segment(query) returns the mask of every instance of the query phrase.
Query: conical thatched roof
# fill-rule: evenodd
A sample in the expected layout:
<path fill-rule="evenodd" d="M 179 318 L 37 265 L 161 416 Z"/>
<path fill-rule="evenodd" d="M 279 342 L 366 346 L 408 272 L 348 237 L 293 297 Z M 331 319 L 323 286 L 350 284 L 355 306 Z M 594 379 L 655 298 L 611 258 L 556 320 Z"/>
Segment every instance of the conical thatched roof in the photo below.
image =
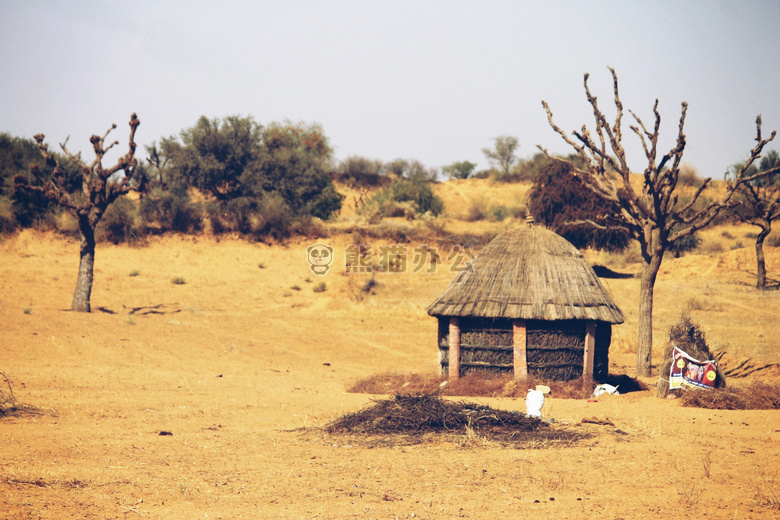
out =
<path fill-rule="evenodd" d="M 429 306 L 428 314 L 434 316 L 501 318 L 536 320 L 594 320 L 616 324 L 624 322 L 624 317 L 580 252 L 564 238 L 542 227 L 529 224 L 502 233 L 485 246 L 470 263 L 470 267 L 461 272 L 438 299 Z"/>

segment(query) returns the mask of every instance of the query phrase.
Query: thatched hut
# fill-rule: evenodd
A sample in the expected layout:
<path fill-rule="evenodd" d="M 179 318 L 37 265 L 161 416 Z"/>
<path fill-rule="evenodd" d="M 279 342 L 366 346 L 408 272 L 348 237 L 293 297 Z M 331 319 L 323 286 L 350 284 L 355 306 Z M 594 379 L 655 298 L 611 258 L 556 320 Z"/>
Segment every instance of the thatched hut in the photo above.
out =
<path fill-rule="evenodd" d="M 474 371 L 513 374 L 516 379 L 534 378 L 565 381 L 582 377 L 598 380 L 608 375 L 608 350 L 611 339 L 611 325 L 623 323 L 624 317 L 580 252 L 564 238 L 538 225 L 530 217 L 527 224 L 500 234 L 480 251 L 465 270 L 461 271 L 441 296 L 428 307 L 428 314 L 437 317 L 439 322 L 438 342 L 440 370 L 452 380 Z"/>

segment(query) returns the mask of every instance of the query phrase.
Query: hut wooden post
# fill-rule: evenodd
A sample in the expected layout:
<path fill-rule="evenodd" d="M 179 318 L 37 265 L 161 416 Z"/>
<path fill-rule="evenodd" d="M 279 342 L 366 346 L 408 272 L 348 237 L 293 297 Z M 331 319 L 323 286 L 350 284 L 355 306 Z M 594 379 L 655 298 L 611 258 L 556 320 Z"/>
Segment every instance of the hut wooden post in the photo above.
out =
<path fill-rule="evenodd" d="M 449 322 L 449 336 L 448 340 L 449 346 L 449 361 L 448 363 L 449 381 L 455 381 L 459 379 L 461 363 L 460 340 L 460 331 L 459 322 L 457 317 L 450 317 Z"/>
<path fill-rule="evenodd" d="M 595 336 L 596 324 L 593 320 L 586 323 L 586 331 L 583 360 L 583 380 L 593 382 L 595 349 Z"/>
<path fill-rule="evenodd" d="M 528 377 L 527 360 L 527 341 L 526 320 L 513 320 L 513 349 L 514 379 L 520 381 L 527 381 Z"/>
<path fill-rule="evenodd" d="M 449 320 L 443 317 L 439 317 L 438 322 L 438 336 L 437 347 L 439 350 L 439 375 L 445 375 L 445 371 L 443 361 L 443 354 L 441 348 L 443 344 L 443 340 L 448 340 L 449 324 Z"/>

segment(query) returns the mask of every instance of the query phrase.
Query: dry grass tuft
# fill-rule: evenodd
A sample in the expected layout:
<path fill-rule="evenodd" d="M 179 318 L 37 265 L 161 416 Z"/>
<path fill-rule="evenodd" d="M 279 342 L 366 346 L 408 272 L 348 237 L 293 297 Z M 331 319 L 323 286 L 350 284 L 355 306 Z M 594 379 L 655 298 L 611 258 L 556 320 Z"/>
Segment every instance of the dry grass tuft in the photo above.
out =
<path fill-rule="evenodd" d="M 780 385 L 760 382 L 753 382 L 744 386 L 710 390 L 699 389 L 685 390 L 679 395 L 683 406 L 711 409 L 732 410 L 773 410 L 780 409 Z"/>

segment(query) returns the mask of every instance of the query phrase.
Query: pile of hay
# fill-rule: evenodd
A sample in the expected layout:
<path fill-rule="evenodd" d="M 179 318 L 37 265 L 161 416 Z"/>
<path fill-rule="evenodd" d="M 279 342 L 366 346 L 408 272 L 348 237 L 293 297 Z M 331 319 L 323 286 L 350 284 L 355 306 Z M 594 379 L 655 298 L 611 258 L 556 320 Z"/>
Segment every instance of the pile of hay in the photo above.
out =
<path fill-rule="evenodd" d="M 669 387 L 669 376 L 672 364 L 672 354 L 675 346 L 697 360 L 704 361 L 715 359 L 708 347 L 704 332 L 684 314 L 678 323 L 672 326 L 669 331 L 669 341 L 664 352 L 664 360 L 660 368 L 658 385 L 656 391 L 657 397 L 665 398 L 672 392 Z M 719 367 L 715 383 L 715 388 L 724 388 L 726 385 L 725 376 Z"/>
<path fill-rule="evenodd" d="M 430 440 L 454 440 L 466 438 L 479 438 L 485 441 L 516 447 L 539 447 L 551 444 L 571 443 L 586 437 L 582 432 L 569 432 L 556 428 L 541 420 L 518 412 L 504 411 L 473 403 L 449 401 L 434 395 L 397 395 L 390 399 L 374 401 L 373 405 L 358 412 L 345 415 L 325 426 L 324 431 L 332 435 L 354 434 L 384 440 L 386 444 L 414 444 Z"/>
<path fill-rule="evenodd" d="M 408 374 L 376 374 L 357 381 L 346 390 L 351 393 L 360 393 L 376 395 L 395 395 L 399 394 L 456 396 L 461 397 L 492 397 L 525 398 L 527 391 L 539 384 L 551 387 L 553 398 L 574 399 L 585 399 L 590 397 L 594 389 L 594 384 L 581 378 L 568 381 L 559 381 L 539 379 L 530 377 L 521 385 L 511 376 L 493 375 L 482 373 L 471 373 L 453 382 L 448 381 L 447 377 L 431 374 L 406 373 Z M 643 383 L 626 375 L 611 375 L 598 381 L 616 386 L 621 394 L 638 391 L 648 390 Z"/>
<path fill-rule="evenodd" d="M 731 410 L 767 410 L 780 409 L 780 386 L 758 382 L 754 382 L 741 387 L 733 387 L 711 390 L 685 390 L 680 395 L 681 402 L 684 406 L 710 409 Z"/>

